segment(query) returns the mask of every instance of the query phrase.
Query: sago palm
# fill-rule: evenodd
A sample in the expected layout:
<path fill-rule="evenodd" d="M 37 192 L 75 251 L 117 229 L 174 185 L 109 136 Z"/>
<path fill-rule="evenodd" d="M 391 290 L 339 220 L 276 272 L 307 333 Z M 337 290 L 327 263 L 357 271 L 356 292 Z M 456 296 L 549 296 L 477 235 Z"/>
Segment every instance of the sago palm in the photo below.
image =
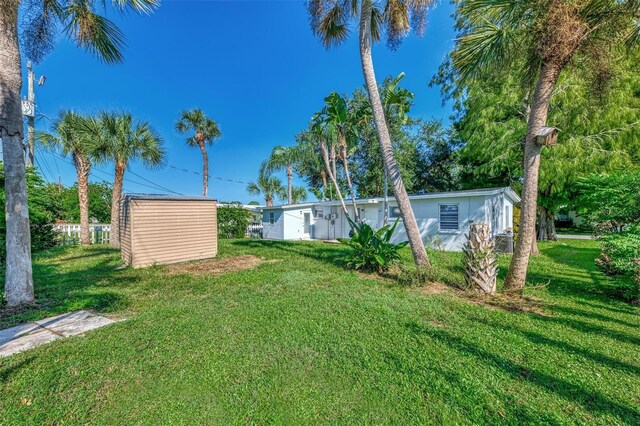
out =
<path fill-rule="evenodd" d="M 207 144 L 212 146 L 218 138 L 222 135 L 218 125 L 214 119 L 208 117 L 201 109 L 197 108 L 191 110 L 183 111 L 175 127 L 176 131 L 182 134 L 186 133 L 193 132 L 193 136 L 188 137 L 186 140 L 187 145 L 193 148 L 198 147 L 201 151 L 203 159 L 203 196 L 207 196 L 208 192 L 208 156 L 206 148 Z"/>
<path fill-rule="evenodd" d="M 429 261 L 405 186 L 402 180 L 398 163 L 395 156 L 376 79 L 371 52 L 372 43 L 380 40 L 383 30 L 387 35 L 387 45 L 393 49 L 397 48 L 402 40 L 412 28 L 418 33 L 422 33 L 426 20 L 427 9 L 431 6 L 433 0 L 386 0 L 379 2 L 368 0 L 335 1 L 331 0 L 309 0 L 308 7 L 312 29 L 326 47 L 342 44 L 349 36 L 351 21 L 357 19 L 359 31 L 359 49 L 363 73 L 385 166 L 391 181 L 396 199 L 415 261 L 417 266 L 430 266 Z"/>
<path fill-rule="evenodd" d="M 266 206 L 273 206 L 275 198 L 285 199 L 286 195 L 286 190 L 283 186 L 281 181 L 277 177 L 260 174 L 258 180 L 255 182 L 250 182 L 247 187 L 247 192 L 253 195 L 262 195 L 264 198 Z"/>
<path fill-rule="evenodd" d="M 9 306 L 34 301 L 31 262 L 30 236 L 23 148 L 23 123 L 20 94 L 22 83 L 22 75 L 19 33 L 25 56 L 37 62 L 53 49 L 60 30 L 79 46 L 109 63 L 121 62 L 124 36 L 114 23 L 95 12 L 96 8 L 104 10 L 108 2 L 92 0 L 49 0 L 38 2 L 30 2 L 18 0 L 0 0 L 0 136 L 3 148 L 3 161 L 5 168 L 7 254 L 5 276 L 5 296 Z M 159 0 L 112 0 L 111 3 L 118 12 L 124 13 L 130 10 L 145 13 L 151 13 L 159 4 Z"/>
<path fill-rule="evenodd" d="M 293 185 L 292 183 L 294 166 L 298 164 L 303 158 L 303 153 L 298 146 L 294 145 L 295 146 L 278 146 L 274 147 L 270 155 L 266 161 L 261 164 L 260 171 L 261 175 L 269 176 L 273 173 L 284 169 L 287 176 L 287 198 L 288 204 L 293 204 L 293 197 L 292 193 Z"/>
<path fill-rule="evenodd" d="M 530 252 L 535 236 L 539 174 L 542 146 L 539 136 L 546 123 L 551 99 L 561 72 L 569 66 L 581 66 L 596 77 L 594 87 L 603 87 L 612 74 L 610 68 L 616 57 L 616 51 L 631 46 L 639 36 L 640 3 L 636 0 L 541 0 L 519 1 L 489 0 L 459 0 L 457 12 L 457 25 L 459 36 L 451 60 L 458 84 L 462 85 L 471 79 L 486 77 L 515 69 L 523 80 L 531 82 L 533 88 L 529 102 L 526 139 L 524 145 L 524 173 L 520 225 L 518 239 L 505 284 L 507 288 L 521 291 L 525 283 Z"/>
<path fill-rule="evenodd" d="M 102 112 L 96 117 L 88 120 L 91 125 L 88 136 L 93 136 L 98 143 L 95 151 L 99 162 L 109 161 L 114 163 L 114 176 L 111 212 L 111 234 L 110 241 L 111 247 L 120 247 L 119 232 L 120 205 L 122 194 L 124 177 L 128 164 L 132 161 L 139 160 L 145 166 L 149 168 L 160 166 L 164 159 L 164 152 L 161 139 L 148 122 L 134 120 L 130 113 L 114 113 Z"/>
<path fill-rule="evenodd" d="M 83 246 L 89 245 L 91 241 L 89 226 L 89 198 L 88 189 L 92 160 L 95 156 L 96 145 L 94 139 L 83 130 L 90 126 L 88 118 L 72 111 L 61 111 L 53 126 L 53 132 L 39 132 L 35 135 L 39 143 L 51 149 L 59 149 L 62 155 L 70 155 L 76 169 L 77 177 L 80 218 L 80 239 Z"/>

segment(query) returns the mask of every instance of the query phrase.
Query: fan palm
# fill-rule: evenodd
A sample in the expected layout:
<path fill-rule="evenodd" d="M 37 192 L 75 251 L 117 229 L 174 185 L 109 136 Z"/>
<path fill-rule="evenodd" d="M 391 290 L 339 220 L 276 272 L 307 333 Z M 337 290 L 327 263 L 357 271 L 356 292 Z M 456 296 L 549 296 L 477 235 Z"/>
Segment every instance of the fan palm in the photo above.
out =
<path fill-rule="evenodd" d="M 112 161 L 114 165 L 114 177 L 111 213 L 111 234 L 110 241 L 111 247 L 120 247 L 119 232 L 120 205 L 125 172 L 129 163 L 134 160 L 140 160 L 146 167 L 150 168 L 160 166 L 164 159 L 164 152 L 161 139 L 148 122 L 135 121 L 130 113 L 115 113 L 101 112 L 99 116 L 88 120 L 90 125 L 89 136 L 93 136 L 98 143 L 96 150 L 97 161 Z"/>
<path fill-rule="evenodd" d="M 491 75 L 515 68 L 524 80 L 532 82 L 533 89 L 529 103 L 526 138 L 524 144 L 524 175 L 519 236 L 504 287 L 520 291 L 524 287 L 531 248 L 534 241 L 537 206 L 539 169 L 542 149 L 538 136 L 546 124 L 550 102 L 561 72 L 567 67 L 577 63 L 588 68 L 596 77 L 595 87 L 604 87 L 603 81 L 611 77 L 610 65 L 614 58 L 613 52 L 636 40 L 639 32 L 640 4 L 637 0 L 580 0 L 574 1 L 558 0 L 536 1 L 464 0 L 458 3 L 457 24 L 460 34 L 455 48 L 451 55 L 451 61 L 459 83 Z"/>
<path fill-rule="evenodd" d="M 206 149 L 206 145 L 213 145 L 217 139 L 221 136 L 221 132 L 216 121 L 206 116 L 204 112 L 200 109 L 196 108 L 188 111 L 183 111 L 180 118 L 176 124 L 176 131 L 183 134 L 189 132 L 193 132 L 193 135 L 186 139 L 186 142 L 189 147 L 198 147 L 201 151 L 203 159 L 203 196 L 207 196 L 208 192 L 208 155 Z"/>
<path fill-rule="evenodd" d="M 36 137 L 38 142 L 51 149 L 60 149 L 63 155 L 70 155 L 76 169 L 77 177 L 80 218 L 80 237 L 81 245 L 85 246 L 90 244 L 89 217 L 89 196 L 88 191 L 89 177 L 96 146 L 94 141 L 85 130 L 90 126 L 90 119 L 72 111 L 62 111 L 54 123 L 52 132 L 37 132 Z"/>
<path fill-rule="evenodd" d="M 34 301 L 31 263 L 30 236 L 23 147 L 23 122 L 20 95 L 22 75 L 19 37 L 20 33 L 25 56 L 37 62 L 54 47 L 58 31 L 62 29 L 66 35 L 80 46 L 109 63 L 121 62 L 124 36 L 114 23 L 94 11 L 96 7 L 106 8 L 107 1 L 83 0 L 49 0 L 38 2 L 29 2 L 18 0 L 1 0 L 0 5 L 0 136 L 3 148 L 3 161 L 5 168 L 7 255 L 6 261 L 5 296 L 9 306 Z M 122 13 L 131 10 L 143 13 L 151 13 L 159 4 L 159 0 L 112 0 L 112 4 Z M 23 2 L 26 10 L 18 11 Z"/>
<path fill-rule="evenodd" d="M 286 191 L 281 182 L 277 177 L 260 174 L 258 180 L 255 182 L 250 182 L 247 187 L 248 192 L 253 195 L 263 195 L 266 206 L 273 206 L 274 200 L 276 197 L 282 199 L 286 198 Z"/>
<path fill-rule="evenodd" d="M 300 186 L 294 186 L 292 189 L 292 204 L 298 204 L 305 201 L 307 197 L 307 191 L 304 187 Z"/>
<path fill-rule="evenodd" d="M 393 49 L 397 48 L 402 40 L 412 28 L 419 34 L 423 32 L 428 7 L 432 4 L 432 0 L 386 0 L 379 2 L 368 0 L 336 1 L 330 0 L 309 0 L 308 8 L 312 30 L 321 40 L 326 47 L 342 43 L 348 38 L 351 20 L 359 17 L 359 47 L 363 73 L 386 170 L 391 180 L 395 196 L 405 228 L 416 266 L 430 266 L 429 261 L 404 183 L 401 177 L 398 163 L 394 153 L 374 70 L 371 50 L 372 42 L 379 41 L 383 30 L 387 32 L 387 46 Z"/>
<path fill-rule="evenodd" d="M 296 136 L 296 144 L 302 156 L 301 161 L 296 166 L 297 173 L 306 178 L 307 182 L 318 199 L 322 201 L 326 201 L 327 180 L 327 176 L 322 157 L 319 152 L 319 148 L 315 142 L 313 133 L 309 130 L 304 130 Z"/>
<path fill-rule="evenodd" d="M 292 183 L 293 177 L 293 167 L 303 159 L 303 153 L 298 146 L 290 146 L 286 147 L 282 146 L 276 146 L 273 149 L 268 159 L 260 166 L 260 174 L 263 175 L 268 176 L 277 171 L 284 169 L 287 176 L 287 198 L 288 204 L 293 204 L 293 196 L 292 191 L 293 187 Z"/>

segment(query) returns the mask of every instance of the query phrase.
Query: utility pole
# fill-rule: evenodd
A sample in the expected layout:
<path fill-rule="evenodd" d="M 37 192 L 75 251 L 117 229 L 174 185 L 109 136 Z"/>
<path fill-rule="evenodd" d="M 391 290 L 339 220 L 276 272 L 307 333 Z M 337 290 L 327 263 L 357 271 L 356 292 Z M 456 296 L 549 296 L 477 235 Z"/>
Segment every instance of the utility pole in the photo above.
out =
<path fill-rule="evenodd" d="M 31 61 L 27 61 L 28 77 L 28 95 L 27 99 L 32 108 L 31 114 L 27 115 L 28 134 L 27 143 L 26 164 L 29 168 L 34 166 L 34 156 L 35 134 L 35 91 L 34 93 L 35 74 L 33 71 Z"/>

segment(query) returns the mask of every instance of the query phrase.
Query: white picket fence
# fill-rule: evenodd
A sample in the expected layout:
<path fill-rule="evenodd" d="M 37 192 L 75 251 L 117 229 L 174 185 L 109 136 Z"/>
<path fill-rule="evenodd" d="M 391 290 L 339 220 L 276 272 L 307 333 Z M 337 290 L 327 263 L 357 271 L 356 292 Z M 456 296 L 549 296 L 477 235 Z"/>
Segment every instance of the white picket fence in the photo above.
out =
<path fill-rule="evenodd" d="M 245 233 L 245 237 L 250 238 L 262 238 L 263 226 L 262 224 L 252 224 L 248 225 Z"/>
<path fill-rule="evenodd" d="M 75 245 L 80 244 L 80 224 L 57 224 L 52 227 L 59 233 L 59 244 L 64 245 Z M 110 241 L 110 230 L 111 232 L 110 224 L 89 224 L 91 244 L 108 244 Z"/>

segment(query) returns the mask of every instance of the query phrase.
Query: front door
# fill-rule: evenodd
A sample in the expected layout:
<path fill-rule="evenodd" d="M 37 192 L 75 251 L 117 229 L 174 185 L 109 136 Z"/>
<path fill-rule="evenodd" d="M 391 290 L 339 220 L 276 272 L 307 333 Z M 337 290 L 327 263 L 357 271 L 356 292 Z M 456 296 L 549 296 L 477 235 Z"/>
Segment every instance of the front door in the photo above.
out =
<path fill-rule="evenodd" d="M 310 238 L 310 229 L 311 213 L 304 213 L 303 216 L 303 237 L 306 238 Z"/>

